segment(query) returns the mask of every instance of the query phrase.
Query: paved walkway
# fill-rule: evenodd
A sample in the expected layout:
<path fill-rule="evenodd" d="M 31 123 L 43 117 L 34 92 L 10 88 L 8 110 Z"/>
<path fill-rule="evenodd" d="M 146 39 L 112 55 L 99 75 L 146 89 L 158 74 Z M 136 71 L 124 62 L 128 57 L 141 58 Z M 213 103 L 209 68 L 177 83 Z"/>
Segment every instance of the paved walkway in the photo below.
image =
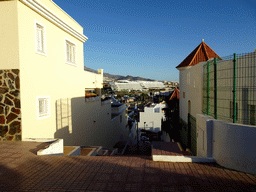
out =
<path fill-rule="evenodd" d="M 35 143 L 19 142 L 14 143 L 10 142 L 0 142 L 0 152 L 1 156 L 0 163 L 0 191 L 95 191 L 256 191 L 256 176 L 223 168 L 214 163 L 202 164 L 204 163 L 175 163 L 153 162 L 150 156 L 105 156 L 85 157 L 81 156 L 77 157 L 61 156 L 37 156 L 33 153 L 33 149 L 37 146 Z"/>
<path fill-rule="evenodd" d="M 191 156 L 192 154 L 188 151 L 182 151 L 177 142 L 171 142 L 157 141 L 153 141 L 152 144 L 152 155 L 162 155 L 179 156 Z"/>

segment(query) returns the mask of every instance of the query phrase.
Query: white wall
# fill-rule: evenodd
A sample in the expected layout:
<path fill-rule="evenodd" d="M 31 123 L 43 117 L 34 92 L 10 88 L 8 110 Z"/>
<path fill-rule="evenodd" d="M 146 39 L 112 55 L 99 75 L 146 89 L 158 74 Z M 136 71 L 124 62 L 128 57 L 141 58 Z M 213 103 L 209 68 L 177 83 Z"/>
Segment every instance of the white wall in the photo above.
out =
<path fill-rule="evenodd" d="M 85 97 L 77 97 L 79 98 L 66 99 L 62 99 L 57 101 L 57 126 L 54 138 L 63 138 L 65 146 L 101 146 L 109 148 L 112 148 L 120 139 L 128 141 L 129 139 L 129 128 L 127 125 L 128 120 L 124 110 L 121 114 L 111 119 L 111 102 L 102 102 L 99 100 L 89 102 L 85 102 Z"/>
<path fill-rule="evenodd" d="M 136 123 L 138 122 L 135 121 L 132 126 L 131 131 L 130 129 L 129 140 L 131 145 L 135 145 L 137 142 L 137 134 Z"/>
<path fill-rule="evenodd" d="M 208 157 L 212 157 L 213 144 L 212 140 L 213 134 L 213 118 L 209 116 L 202 114 L 197 114 L 196 118 L 197 136 L 197 156 Z"/>
<path fill-rule="evenodd" d="M 179 101 L 180 109 L 180 116 L 187 124 L 188 106 L 188 102 L 190 99 L 191 107 L 191 112 L 190 114 L 196 118 L 196 114 L 202 113 L 202 103 L 203 99 L 202 95 L 203 81 L 203 66 L 206 62 L 202 62 L 192 67 L 188 67 L 180 69 L 179 68 L 180 74 L 179 72 L 180 86 L 180 97 Z M 185 94 L 185 99 L 184 97 Z"/>
<path fill-rule="evenodd" d="M 0 1 L 0 24 L 1 28 L 0 33 L 0 58 L 1 60 L 0 65 L 0 69 L 18 69 L 19 67 L 19 50 L 18 41 L 19 43 L 18 36 L 19 38 L 18 31 L 18 18 L 17 5 L 17 1 Z"/>
<path fill-rule="evenodd" d="M 139 129 L 144 129 L 144 122 L 146 122 L 145 125 L 146 130 L 153 131 L 153 132 L 157 132 L 161 131 L 161 119 L 165 117 L 164 113 L 161 109 L 165 107 L 165 104 L 158 104 L 154 107 L 146 107 L 144 108 L 144 112 L 140 112 L 140 122 L 138 124 Z M 159 113 L 154 112 L 154 110 L 157 108 L 159 108 Z"/>
<path fill-rule="evenodd" d="M 198 133 L 197 144 L 197 153 L 202 155 L 209 154 L 206 156 L 210 157 L 210 151 L 212 151 L 212 156 L 216 161 L 219 164 L 225 167 L 236 170 L 246 172 L 252 174 L 256 174 L 256 139 L 256 127 L 247 125 L 229 123 L 224 121 L 213 119 L 205 115 L 197 115 L 197 129 Z M 202 130 L 206 130 L 204 133 L 205 137 L 202 136 Z M 204 149 L 201 147 L 204 143 Z M 209 139 L 205 142 L 204 139 Z"/>

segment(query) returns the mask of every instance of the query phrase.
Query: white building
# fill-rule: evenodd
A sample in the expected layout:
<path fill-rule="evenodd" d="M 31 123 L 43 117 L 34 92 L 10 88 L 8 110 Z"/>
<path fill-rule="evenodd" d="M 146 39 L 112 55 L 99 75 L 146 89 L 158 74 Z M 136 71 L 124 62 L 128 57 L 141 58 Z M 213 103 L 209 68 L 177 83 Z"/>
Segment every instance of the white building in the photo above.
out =
<path fill-rule="evenodd" d="M 152 89 L 164 89 L 165 87 L 165 85 L 161 82 L 154 81 L 156 82 L 148 81 L 132 81 L 124 80 L 120 80 L 117 82 L 109 82 L 110 85 L 113 91 L 114 90 L 118 91 L 125 90 L 130 90 L 128 91 L 134 90 L 138 90 L 140 91 Z"/>
<path fill-rule="evenodd" d="M 140 129 L 143 129 L 154 132 L 158 132 L 161 131 L 161 123 L 162 117 L 164 120 L 165 116 L 164 112 L 162 109 L 166 107 L 166 105 L 162 103 L 158 104 L 154 104 L 154 103 L 147 107 L 144 107 L 144 112 L 140 112 L 139 116 L 140 118 L 138 125 L 139 130 Z"/>
<path fill-rule="evenodd" d="M 125 113 L 124 105 L 117 107 L 111 107 L 111 103 L 107 101 L 101 101 L 101 95 L 100 90 L 103 84 L 103 70 L 99 69 L 97 73 L 84 71 L 84 56 L 83 43 L 88 39 L 83 33 L 83 28 L 70 16 L 66 13 L 51 0 L 15 0 L 11 1 L 1 1 L 0 12 L 0 26 L 6 26 L 1 28 L 0 43 L 0 57 L 1 61 L 0 72 L 0 140 L 24 140 L 28 138 L 63 138 L 65 145 L 101 145 L 104 147 L 111 147 L 121 139 L 128 140 L 129 130 L 127 127 L 127 117 Z M 84 96 L 89 96 L 94 92 L 94 97 L 88 98 Z"/>
<path fill-rule="evenodd" d="M 180 96 L 179 102 L 180 108 L 180 117 L 184 122 L 188 123 L 188 113 L 195 117 L 197 113 L 202 113 L 202 105 L 203 101 L 202 96 L 203 74 L 202 66 L 205 64 L 204 62 L 214 57 L 219 57 L 208 45 L 202 42 L 176 67 L 179 71 L 179 80 L 180 86 L 179 84 Z"/>
<path fill-rule="evenodd" d="M 182 142 L 193 151 L 195 150 L 197 156 L 216 161 L 220 165 L 228 168 L 253 174 L 256 174 L 256 163 L 255 165 L 256 154 L 251 152 L 256 150 L 256 145 L 255 141 L 256 133 L 255 125 L 256 114 L 255 110 L 256 106 L 255 102 L 256 98 L 254 89 L 255 81 L 255 53 L 248 54 L 237 58 L 237 68 L 241 70 L 237 74 L 237 98 L 241 98 L 237 102 L 238 111 L 237 114 L 238 119 L 237 123 L 231 123 L 233 102 L 232 102 L 233 78 L 232 80 L 233 70 L 233 60 L 223 60 L 217 63 L 217 94 L 218 108 L 217 117 L 226 115 L 225 121 L 219 118 L 215 119 L 202 113 L 203 107 L 203 82 L 204 70 L 203 66 L 213 57 L 220 57 L 208 47 L 203 41 L 177 68 L 180 73 L 180 121 L 180 133 Z M 238 124 L 240 123 L 250 123 L 251 125 Z"/>

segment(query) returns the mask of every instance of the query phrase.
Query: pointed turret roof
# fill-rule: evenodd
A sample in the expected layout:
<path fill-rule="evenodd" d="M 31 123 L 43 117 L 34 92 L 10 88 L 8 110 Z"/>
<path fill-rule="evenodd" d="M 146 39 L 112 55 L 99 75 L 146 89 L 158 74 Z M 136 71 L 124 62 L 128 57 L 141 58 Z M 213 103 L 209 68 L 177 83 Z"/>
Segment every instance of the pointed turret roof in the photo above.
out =
<path fill-rule="evenodd" d="M 169 99 L 170 101 L 175 99 L 179 99 L 179 94 L 180 92 L 178 88 L 175 88 L 171 95 Z"/>
<path fill-rule="evenodd" d="M 176 68 L 191 66 L 193 66 L 199 63 L 200 62 L 210 60 L 208 59 L 216 57 L 220 58 L 207 44 L 202 41 L 202 43 L 201 43 L 186 57 Z"/>

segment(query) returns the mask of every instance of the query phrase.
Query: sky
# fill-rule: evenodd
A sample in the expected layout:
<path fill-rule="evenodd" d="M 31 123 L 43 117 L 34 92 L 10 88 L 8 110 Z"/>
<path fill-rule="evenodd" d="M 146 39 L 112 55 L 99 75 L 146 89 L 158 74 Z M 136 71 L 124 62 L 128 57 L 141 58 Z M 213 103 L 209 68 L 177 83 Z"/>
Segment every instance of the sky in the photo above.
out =
<path fill-rule="evenodd" d="M 179 72 L 176 68 L 203 40 L 208 45 L 221 57 L 230 55 L 234 53 L 242 53 L 253 52 L 256 47 L 256 0 L 191 0 L 64 0 L 52 0 L 83 27 L 84 35 L 89 38 L 84 44 L 84 66 L 94 69 L 104 69 L 104 72 L 116 75 L 125 75 L 138 76 L 163 81 L 179 81 Z"/>

